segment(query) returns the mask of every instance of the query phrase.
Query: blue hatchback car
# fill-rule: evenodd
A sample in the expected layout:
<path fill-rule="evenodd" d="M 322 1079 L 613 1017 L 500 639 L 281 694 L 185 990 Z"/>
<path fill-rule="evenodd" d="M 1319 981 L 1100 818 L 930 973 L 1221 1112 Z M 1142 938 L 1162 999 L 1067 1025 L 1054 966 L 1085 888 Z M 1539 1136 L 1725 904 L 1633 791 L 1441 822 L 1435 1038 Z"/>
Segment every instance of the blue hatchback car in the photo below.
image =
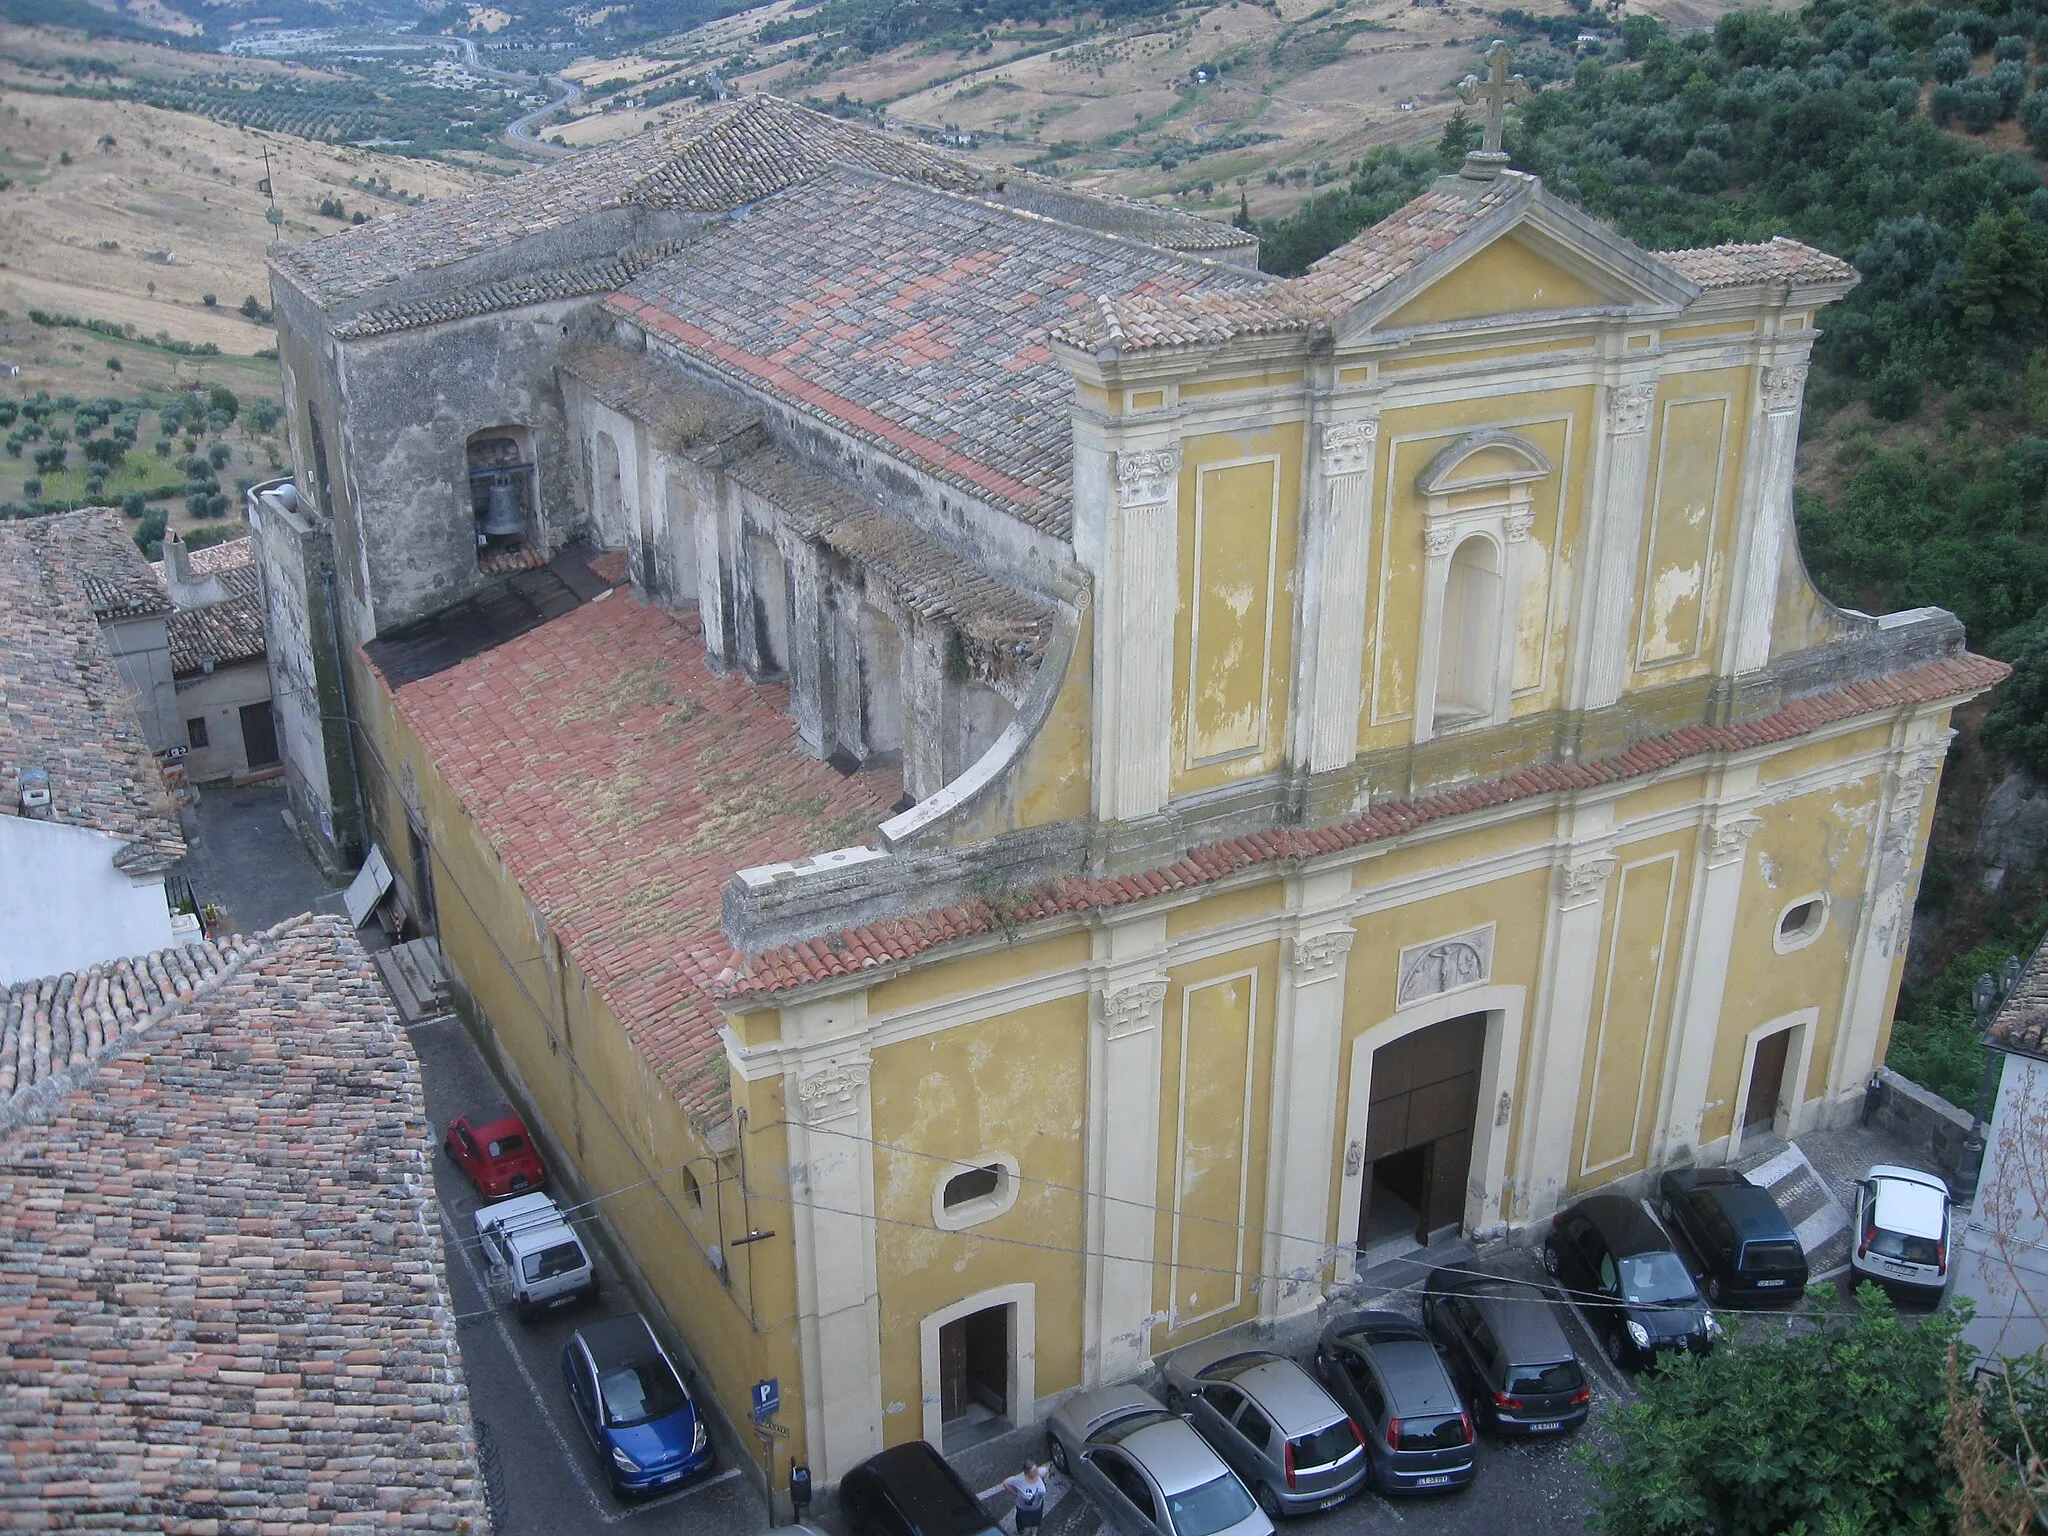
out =
<path fill-rule="evenodd" d="M 622 1496 L 648 1493 L 669 1487 L 711 1467 L 712 1455 L 707 1429 L 678 1372 L 640 1313 L 606 1320 L 577 1329 L 563 1349 L 563 1370 L 578 1418 L 606 1466 L 614 1492 Z"/>

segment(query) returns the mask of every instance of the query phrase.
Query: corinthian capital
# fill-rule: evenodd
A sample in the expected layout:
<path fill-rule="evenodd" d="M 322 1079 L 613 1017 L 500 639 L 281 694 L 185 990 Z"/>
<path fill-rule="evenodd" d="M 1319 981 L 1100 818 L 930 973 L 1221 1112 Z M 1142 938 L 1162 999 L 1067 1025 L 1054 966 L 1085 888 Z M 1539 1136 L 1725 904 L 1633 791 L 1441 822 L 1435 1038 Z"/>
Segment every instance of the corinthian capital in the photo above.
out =
<path fill-rule="evenodd" d="M 1580 906 L 1599 899 L 1609 878 L 1620 862 L 1615 855 L 1601 854 L 1575 860 L 1558 867 L 1560 904 L 1565 907 Z"/>
<path fill-rule="evenodd" d="M 1159 504 L 1170 500 L 1173 480 L 1180 468 L 1181 454 L 1177 445 L 1164 448 L 1117 453 L 1116 459 L 1121 501 L 1127 507 Z"/>

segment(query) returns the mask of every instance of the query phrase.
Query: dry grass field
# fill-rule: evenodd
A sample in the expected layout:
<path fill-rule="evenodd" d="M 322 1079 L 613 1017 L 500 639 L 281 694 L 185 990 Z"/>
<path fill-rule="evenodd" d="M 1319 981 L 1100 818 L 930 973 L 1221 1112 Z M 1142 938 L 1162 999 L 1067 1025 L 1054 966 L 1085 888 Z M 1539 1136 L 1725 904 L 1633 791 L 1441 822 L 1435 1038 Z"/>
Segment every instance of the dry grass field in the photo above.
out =
<path fill-rule="evenodd" d="M 245 355 L 272 346 L 271 332 L 234 312 L 247 295 L 268 304 L 265 252 L 272 232 L 265 220 L 265 151 L 289 243 L 342 227 L 316 210 L 325 197 L 372 217 L 397 209 L 398 192 L 435 198 L 484 179 L 462 170 L 218 122 L 136 103 L 50 94 L 46 62 L 52 54 L 84 52 L 122 67 L 161 49 L 85 42 L 0 24 L 0 176 L 12 183 L 0 192 L 0 308 L 18 316 L 31 308 L 131 324 L 145 337 L 159 333 Z M 360 184 L 388 177 L 393 198 L 374 197 Z M 234 62 L 259 71 L 287 68 L 255 60 Z"/>
<path fill-rule="evenodd" d="M 799 43 L 762 44 L 760 29 L 793 8 L 781 0 L 622 59 L 585 61 L 570 71 L 584 85 L 619 79 L 659 81 L 715 66 L 730 86 L 832 100 L 841 94 L 924 131 L 971 136 L 978 156 L 1010 164 L 1057 152 L 1066 179 L 1139 197 L 1175 197 L 1183 207 L 1224 217 L 1235 211 L 1241 180 L 1255 214 L 1286 212 L 1310 189 L 1316 167 L 1340 167 L 1376 145 L 1432 139 L 1459 104 L 1454 86 L 1500 29 L 1495 7 L 1458 0 L 1297 0 L 1202 2 L 1105 32 L 1058 24 L 1015 37 L 998 34 L 989 53 L 922 44 L 838 65 L 798 56 Z M 577 117 L 549 131 L 578 146 L 622 137 L 689 104 L 650 108 L 621 105 L 620 94 L 593 100 Z M 1731 0 L 1630 0 L 1628 11 L 1652 14 L 1681 29 L 1711 24 Z M 1230 69 L 1196 85 L 1192 72 L 1225 58 Z M 1537 13 L 1569 14 L 1554 0 L 1524 5 Z M 1589 31 L 1613 26 L 1596 8 L 1584 23 Z M 1209 148 L 1238 135 L 1240 147 Z"/>

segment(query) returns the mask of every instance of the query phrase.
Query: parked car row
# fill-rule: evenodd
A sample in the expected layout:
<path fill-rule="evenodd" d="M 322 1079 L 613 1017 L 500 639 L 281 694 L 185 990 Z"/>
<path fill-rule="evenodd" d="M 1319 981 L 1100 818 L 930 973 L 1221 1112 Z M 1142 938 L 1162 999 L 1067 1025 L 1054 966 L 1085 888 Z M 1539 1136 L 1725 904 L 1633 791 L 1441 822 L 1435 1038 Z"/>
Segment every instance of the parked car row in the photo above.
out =
<path fill-rule="evenodd" d="M 587 1324 L 576 1330 L 562 1349 L 561 1364 L 571 1404 L 615 1494 L 624 1497 L 663 1491 L 711 1468 L 713 1459 L 707 1427 L 677 1368 L 644 1316 L 634 1312 Z M 473 1219 L 493 1295 L 512 1304 L 523 1322 L 597 1296 L 601 1287 L 589 1251 L 554 1200 L 543 1192 L 548 1170 L 521 1118 L 507 1106 L 452 1120 L 443 1136 L 444 1153 L 468 1176 L 483 1202 Z"/>

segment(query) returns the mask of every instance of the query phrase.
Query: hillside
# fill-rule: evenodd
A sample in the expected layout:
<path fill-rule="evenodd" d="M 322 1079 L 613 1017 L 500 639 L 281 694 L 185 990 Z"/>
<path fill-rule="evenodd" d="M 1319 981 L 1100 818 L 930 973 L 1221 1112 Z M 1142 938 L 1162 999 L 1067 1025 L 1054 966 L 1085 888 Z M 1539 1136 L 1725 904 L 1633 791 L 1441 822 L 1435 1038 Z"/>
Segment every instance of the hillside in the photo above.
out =
<path fill-rule="evenodd" d="M 289 242 L 341 226 L 318 211 L 322 200 L 338 200 L 346 217 L 390 212 L 405 197 L 435 197 L 479 182 L 476 173 L 216 121 L 126 101 L 51 94 L 37 68 L 63 42 L 44 32 L 0 24 L 0 309 L 19 316 L 34 308 L 132 325 L 139 331 L 249 355 L 273 345 L 270 331 L 235 312 L 246 296 L 268 304 L 265 154 Z M 103 45 L 93 54 L 119 66 L 139 50 Z M 249 66 L 282 74 L 288 67 L 251 60 Z"/>
<path fill-rule="evenodd" d="M 1494 36 L 1518 38 L 1517 68 L 1540 80 L 1562 79 L 1582 58 L 1618 43 L 1580 42 L 1580 33 L 1615 36 L 1603 14 L 1550 5 L 1507 26 L 1493 8 L 1456 0 L 1243 0 L 1177 5 L 1165 0 L 1105 0 L 1100 4 L 894 6 L 883 0 L 834 0 L 809 8 L 778 0 L 617 58 L 582 60 L 569 72 L 586 87 L 575 117 L 546 130 L 572 146 L 624 136 L 713 89 L 768 90 L 888 120 L 969 147 L 982 158 L 1032 167 L 1128 195 L 1176 198 L 1182 207 L 1228 218 L 1244 193 L 1254 213 L 1281 213 L 1375 145 L 1432 139 L 1457 105 L 1454 87 Z M 1706 25 L 1731 7 L 1712 0 L 1647 0 L 1630 8 L 1685 28 Z"/>

